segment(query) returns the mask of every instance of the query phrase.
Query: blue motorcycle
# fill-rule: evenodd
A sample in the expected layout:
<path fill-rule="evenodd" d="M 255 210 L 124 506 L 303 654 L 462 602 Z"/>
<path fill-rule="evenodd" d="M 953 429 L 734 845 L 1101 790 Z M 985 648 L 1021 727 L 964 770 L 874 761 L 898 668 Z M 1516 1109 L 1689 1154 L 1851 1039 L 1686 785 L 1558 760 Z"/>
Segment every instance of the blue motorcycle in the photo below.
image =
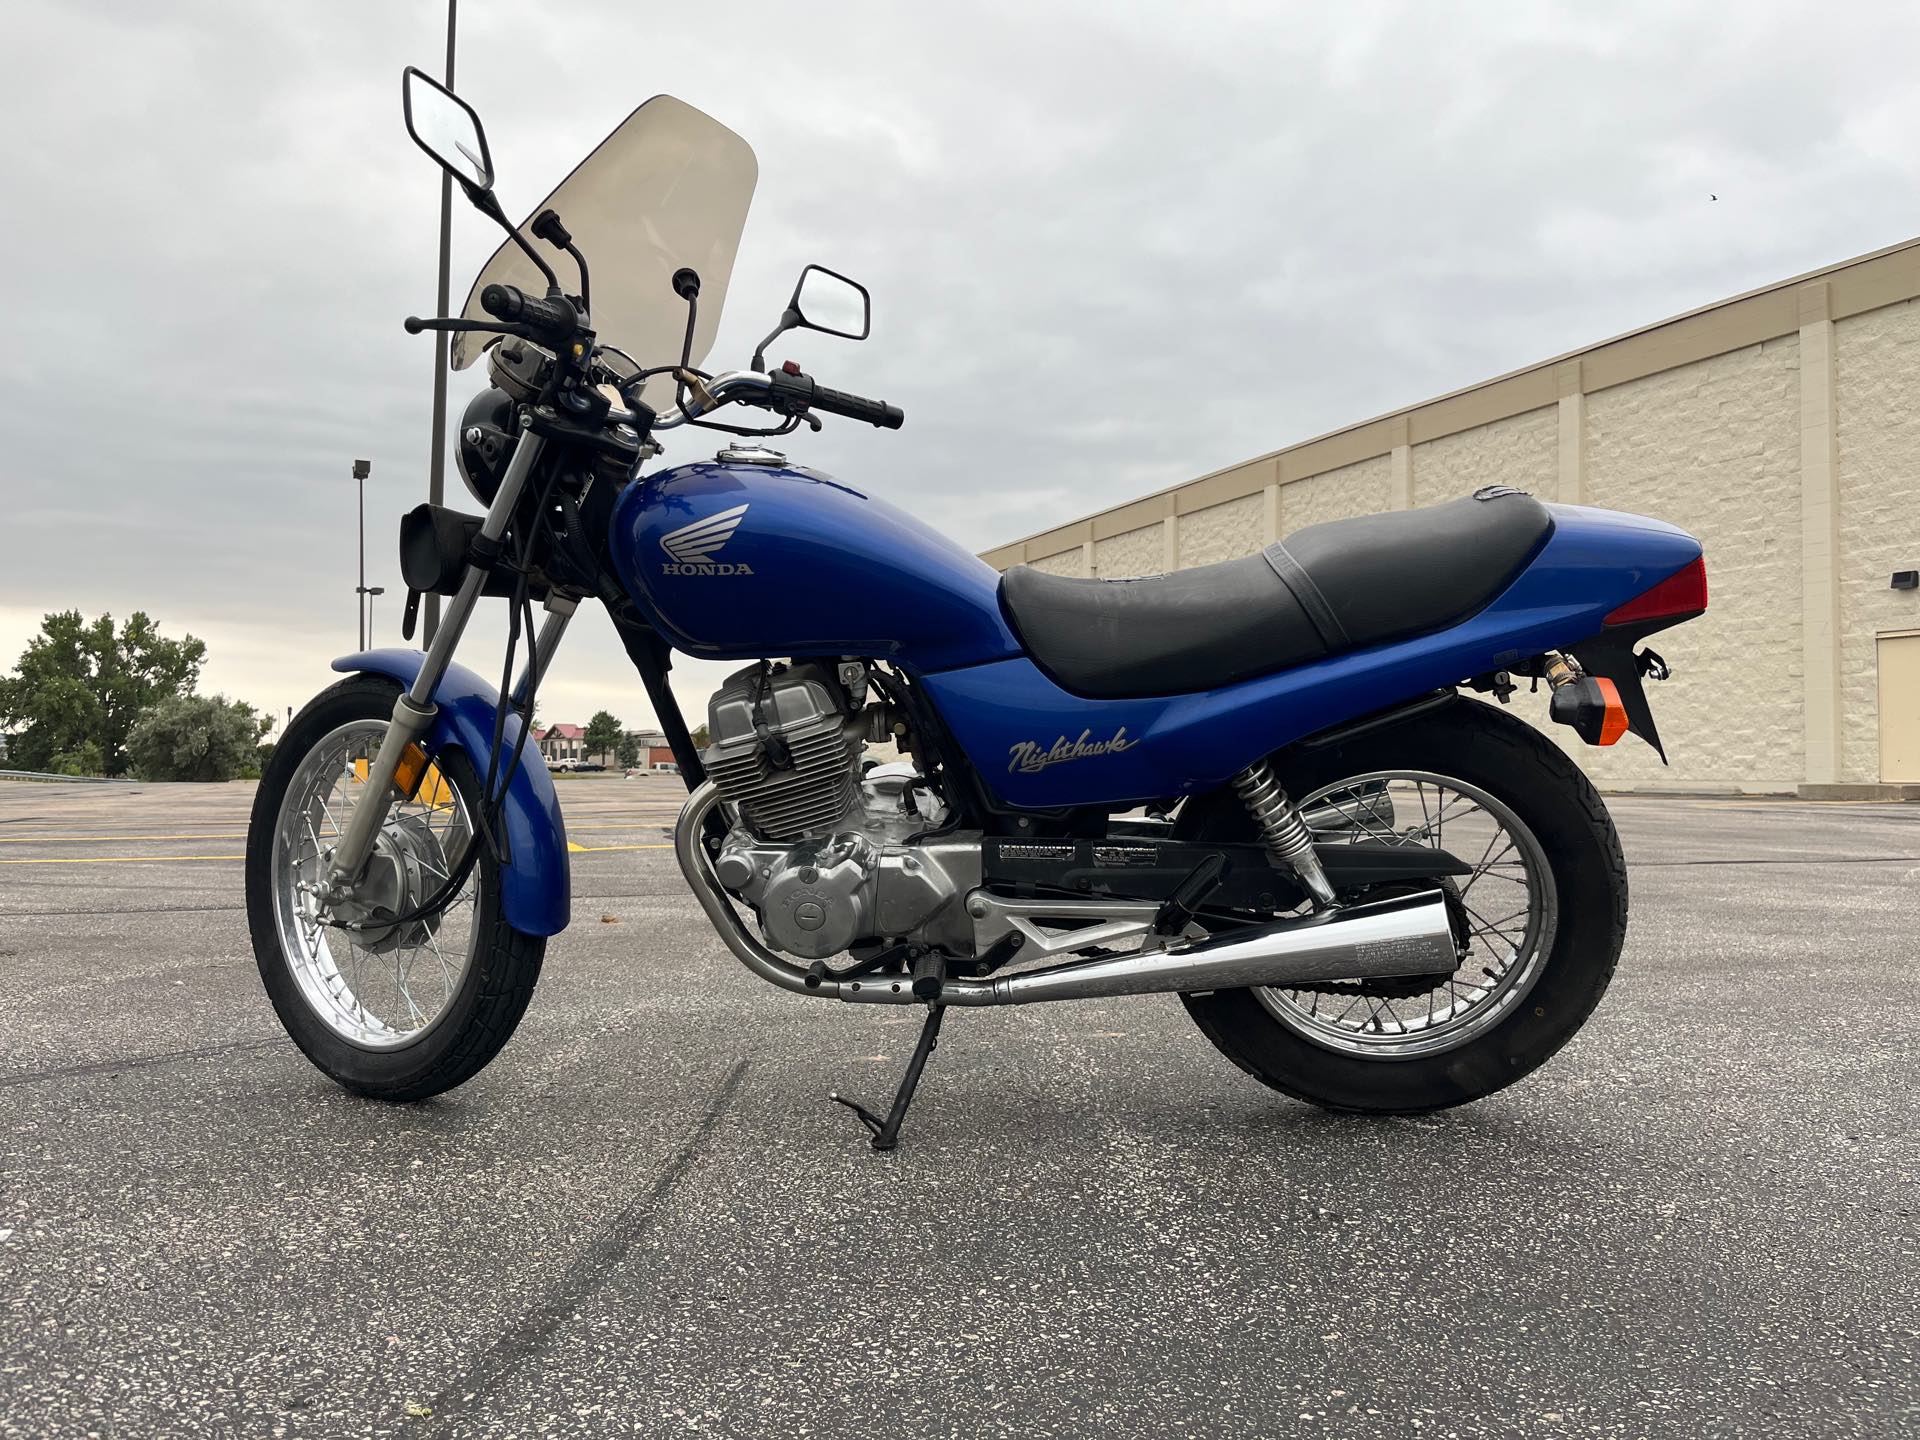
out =
<path fill-rule="evenodd" d="M 992 568 L 879 497 L 792 461 L 765 443 L 829 416 L 898 429 L 901 411 L 763 360 L 768 344 L 795 327 L 865 339 L 871 300 L 858 283 L 811 264 L 747 370 L 704 370 L 757 172 L 750 148 L 714 120 L 667 96 L 643 104 L 519 226 L 498 203 L 486 134 L 466 102 L 411 68 L 402 85 L 408 133 L 507 234 L 458 315 L 405 322 L 444 335 L 455 369 L 484 359 L 490 383 L 460 419 L 457 464 L 484 516 L 423 504 L 401 523 L 409 640 L 421 600 L 446 607 L 425 648 L 357 653 L 288 727 L 257 793 L 245 870 L 250 926 L 265 987 L 287 1030 L 316 1065 L 351 1090 L 396 1101 L 436 1095 L 472 1077 L 500 1051 L 531 998 L 547 942 L 569 922 L 568 852 L 560 806 L 529 726 L 541 678 L 579 604 L 603 603 L 647 690 L 690 793 L 674 832 L 678 866 L 721 942 L 753 973 L 799 997 L 924 1009 L 922 1036 L 885 1115 L 848 1102 L 883 1150 L 893 1145 L 944 1016 L 950 1009 L 1172 992 L 1227 1058 L 1274 1089 L 1333 1109 L 1420 1112 L 1484 1097 L 1538 1067 L 1580 1028 L 1608 985 L 1625 937 L 1628 886 L 1618 838 L 1599 796 L 1559 745 L 1503 708 L 1523 681 L 1582 743 L 1606 746 L 1629 732 L 1660 749 L 1643 682 L 1667 669 L 1642 640 L 1706 609 L 1702 546 L 1672 525 L 1491 488 L 1439 506 L 1311 526 L 1247 558 L 1142 580 L 1104 581 Z M 674 653 L 740 663 L 713 695 L 698 748 L 666 682 Z M 497 684 L 452 662 L 481 598 L 505 601 L 510 639 Z M 649 469 L 669 430 L 721 431 L 713 459 Z"/>

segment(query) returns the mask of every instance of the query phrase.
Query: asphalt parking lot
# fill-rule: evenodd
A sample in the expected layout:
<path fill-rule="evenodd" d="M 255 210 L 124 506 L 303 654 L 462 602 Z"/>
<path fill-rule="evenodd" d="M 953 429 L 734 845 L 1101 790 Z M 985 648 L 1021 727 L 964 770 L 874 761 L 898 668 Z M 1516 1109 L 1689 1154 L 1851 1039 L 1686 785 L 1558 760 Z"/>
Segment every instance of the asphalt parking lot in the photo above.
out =
<path fill-rule="evenodd" d="M 829 1089 L 884 1100 L 913 1040 L 915 1016 L 790 998 L 751 978 L 710 938 L 664 847 L 675 781 L 567 782 L 577 902 L 518 1035 L 488 1072 L 436 1102 L 389 1108 L 336 1090 L 283 1039 L 255 977 L 241 906 L 239 854 L 251 787 L 0 786 L 0 1434 L 38 1435 L 801 1435 L 1880 1436 L 1920 1433 L 1920 1003 L 1913 934 L 1920 919 L 1920 808 L 1634 798 L 1615 801 L 1634 884 L 1631 937 L 1615 987 L 1584 1035 L 1539 1075 L 1473 1108 L 1391 1122 L 1326 1115 L 1263 1090 L 1214 1053 L 1170 997 L 953 1015 L 899 1152 L 877 1157 Z"/>

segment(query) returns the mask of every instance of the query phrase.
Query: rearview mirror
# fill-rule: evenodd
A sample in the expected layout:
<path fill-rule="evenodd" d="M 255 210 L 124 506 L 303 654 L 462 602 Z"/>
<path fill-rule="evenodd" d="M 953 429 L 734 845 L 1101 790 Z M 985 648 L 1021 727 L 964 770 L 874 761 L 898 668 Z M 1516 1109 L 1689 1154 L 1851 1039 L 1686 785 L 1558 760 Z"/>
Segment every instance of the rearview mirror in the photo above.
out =
<path fill-rule="evenodd" d="M 407 129 L 414 142 L 472 194 L 489 192 L 494 182 L 490 154 L 477 112 L 451 91 L 415 67 L 408 66 L 403 76 L 403 106 Z"/>
<path fill-rule="evenodd" d="M 800 326 L 844 338 L 863 341 L 870 332 L 870 296 L 865 287 L 845 276 L 810 263 L 802 272 L 789 307 Z"/>
<path fill-rule="evenodd" d="M 866 340 L 870 330 L 870 295 L 865 287 L 847 277 L 811 263 L 804 268 L 792 296 L 776 327 L 760 342 L 750 363 L 755 372 L 765 369 L 765 349 L 782 334 L 797 328 L 806 328 L 852 340 Z"/>

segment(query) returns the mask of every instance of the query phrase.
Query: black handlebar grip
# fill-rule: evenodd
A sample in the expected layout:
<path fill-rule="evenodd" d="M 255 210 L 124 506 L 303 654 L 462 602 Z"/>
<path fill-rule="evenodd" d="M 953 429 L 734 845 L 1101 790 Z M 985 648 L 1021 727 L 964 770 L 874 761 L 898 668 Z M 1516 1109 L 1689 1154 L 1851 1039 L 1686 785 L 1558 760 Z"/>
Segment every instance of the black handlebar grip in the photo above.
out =
<path fill-rule="evenodd" d="M 845 392 L 837 391 L 815 384 L 810 402 L 813 408 L 883 428 L 900 429 L 904 419 L 903 413 L 898 407 Z"/>
<path fill-rule="evenodd" d="M 578 325 L 577 315 L 572 305 L 562 297 L 541 298 L 528 295 L 515 286 L 503 284 L 491 284 L 483 288 L 480 297 L 481 308 L 494 317 L 506 321 L 524 324 L 535 330 L 558 335 L 570 334 Z"/>
<path fill-rule="evenodd" d="M 517 287 L 503 284 L 490 284 L 483 288 L 480 297 L 481 308 L 496 318 L 507 321 L 518 320 L 525 296 Z"/>

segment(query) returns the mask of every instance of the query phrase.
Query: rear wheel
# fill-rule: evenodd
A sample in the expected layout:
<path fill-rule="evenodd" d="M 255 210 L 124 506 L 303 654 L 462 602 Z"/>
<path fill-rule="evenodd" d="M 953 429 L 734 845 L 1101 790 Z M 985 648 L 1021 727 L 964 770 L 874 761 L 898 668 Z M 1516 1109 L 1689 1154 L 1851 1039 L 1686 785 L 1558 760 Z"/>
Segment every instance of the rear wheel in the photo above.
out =
<path fill-rule="evenodd" d="M 502 1047 L 526 1009 L 543 957 L 545 939 L 515 931 L 500 910 L 497 859 L 483 849 L 451 904 L 434 916 L 389 925 L 383 918 L 406 915 L 440 888 L 475 840 L 481 781 L 461 751 L 439 756 L 412 800 L 394 805 L 377 839 L 367 872 L 351 902 L 322 904 L 316 893 L 387 728 L 398 687 L 383 679 L 359 675 L 324 691 L 287 727 L 257 791 L 248 833 L 246 879 L 249 922 L 258 965 L 270 999 L 288 1033 L 318 1068 L 349 1089 L 388 1100 L 418 1100 L 450 1089 L 480 1071 Z"/>
<path fill-rule="evenodd" d="M 1542 1064 L 1584 1024 L 1610 981 L 1624 939 L 1628 889 L 1618 837 L 1596 792 L 1570 759 L 1530 726 L 1485 704 L 1463 701 L 1329 746 L 1282 753 L 1272 763 L 1321 844 L 1363 841 L 1436 846 L 1470 865 L 1473 873 L 1446 881 L 1469 937 L 1460 966 L 1450 975 L 1336 983 L 1300 989 L 1255 988 L 1182 997 L 1204 1034 L 1241 1068 L 1276 1089 L 1330 1108 L 1376 1112 L 1418 1112 L 1464 1103 L 1494 1092 Z M 1253 823 L 1229 791 L 1190 804 L 1179 826 L 1186 835 L 1223 841 L 1252 839 Z"/>

